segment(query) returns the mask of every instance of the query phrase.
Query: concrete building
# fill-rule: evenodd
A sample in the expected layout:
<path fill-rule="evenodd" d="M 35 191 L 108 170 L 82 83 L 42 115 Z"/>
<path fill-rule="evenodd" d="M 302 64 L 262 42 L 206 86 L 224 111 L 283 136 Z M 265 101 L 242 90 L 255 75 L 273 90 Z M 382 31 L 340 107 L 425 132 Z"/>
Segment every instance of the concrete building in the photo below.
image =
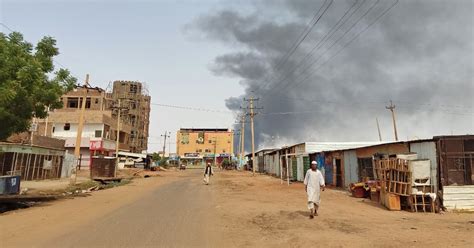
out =
<path fill-rule="evenodd" d="M 150 99 L 142 83 L 129 81 L 114 81 L 112 90 L 107 91 L 100 88 L 78 87 L 62 96 L 63 108 L 51 111 L 46 119 L 34 120 L 33 135 L 52 137 L 65 140 L 64 146 L 69 153 L 74 153 L 83 97 L 86 95 L 84 122 L 81 144 L 81 167 L 89 168 L 91 157 L 98 155 L 110 156 L 115 155 L 117 135 L 119 139 L 119 150 L 127 152 L 140 153 L 147 150 L 149 131 Z M 119 108 L 120 112 L 120 133 L 117 132 Z"/>
<path fill-rule="evenodd" d="M 233 131 L 226 128 L 181 128 L 177 133 L 177 139 L 176 150 L 182 163 L 192 165 L 201 165 L 207 162 L 214 163 L 214 159 L 219 165 L 226 158 L 230 159 L 233 152 Z"/>
<path fill-rule="evenodd" d="M 65 140 L 64 148 L 73 155 L 76 145 L 76 140 L 83 96 L 87 93 L 86 108 L 84 115 L 84 123 L 80 147 L 81 155 L 81 168 L 89 168 L 91 156 L 100 155 L 110 156 L 114 154 L 116 147 L 116 139 L 119 134 L 119 150 L 124 151 L 130 151 L 131 148 L 129 144 L 131 135 L 132 128 L 127 119 L 122 119 L 120 126 L 120 131 L 117 135 L 117 111 L 113 109 L 114 105 L 114 100 L 110 94 L 99 88 L 80 87 L 67 93 L 61 97 L 64 107 L 50 112 L 48 118 L 32 121 L 37 125 L 37 129 L 33 131 L 35 135 L 39 135 L 57 138 Z"/>
<path fill-rule="evenodd" d="M 130 151 L 136 153 L 140 153 L 147 150 L 148 146 L 151 100 L 150 96 L 148 94 L 147 90 L 142 83 L 134 81 L 114 81 L 113 86 L 112 97 L 116 105 L 120 102 L 120 107 L 127 109 L 122 116 L 123 120 L 131 125 L 131 133 L 129 143 Z"/>

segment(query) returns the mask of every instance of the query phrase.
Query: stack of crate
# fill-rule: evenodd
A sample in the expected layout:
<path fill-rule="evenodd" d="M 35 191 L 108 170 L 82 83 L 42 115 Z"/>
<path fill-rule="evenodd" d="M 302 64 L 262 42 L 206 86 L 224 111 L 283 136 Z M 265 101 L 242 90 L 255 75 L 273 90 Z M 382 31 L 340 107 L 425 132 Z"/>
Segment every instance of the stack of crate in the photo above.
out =
<path fill-rule="evenodd" d="M 386 206 L 389 210 L 401 210 L 400 197 L 407 197 L 411 195 L 412 181 L 412 175 L 408 165 L 408 160 L 396 158 L 389 158 L 385 159 L 375 160 L 375 171 L 377 176 L 380 181 L 381 185 L 380 200 L 382 205 Z"/>

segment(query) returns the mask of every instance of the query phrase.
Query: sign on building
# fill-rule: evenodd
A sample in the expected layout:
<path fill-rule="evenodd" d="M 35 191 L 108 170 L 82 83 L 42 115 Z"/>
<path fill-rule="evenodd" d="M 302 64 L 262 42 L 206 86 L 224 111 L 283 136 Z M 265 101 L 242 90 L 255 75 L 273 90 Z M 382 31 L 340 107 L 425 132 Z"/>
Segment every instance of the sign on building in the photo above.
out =
<path fill-rule="evenodd" d="M 189 133 L 182 133 L 181 136 L 181 144 L 189 144 Z"/>
<path fill-rule="evenodd" d="M 198 135 L 198 139 L 197 137 L 196 143 L 200 144 L 204 144 L 204 139 L 205 141 L 204 136 L 204 132 L 199 132 Z"/>

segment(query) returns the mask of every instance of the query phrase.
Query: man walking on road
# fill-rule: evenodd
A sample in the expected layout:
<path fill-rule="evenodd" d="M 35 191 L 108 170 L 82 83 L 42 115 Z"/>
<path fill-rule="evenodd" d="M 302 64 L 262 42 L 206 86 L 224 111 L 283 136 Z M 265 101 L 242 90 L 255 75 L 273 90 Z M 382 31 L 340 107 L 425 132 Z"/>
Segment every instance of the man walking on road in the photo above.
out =
<path fill-rule="evenodd" d="M 210 176 L 214 175 L 213 174 L 213 171 L 210 163 L 207 163 L 207 165 L 205 169 L 204 178 L 204 182 L 207 186 L 208 185 L 210 180 Z"/>
<path fill-rule="evenodd" d="M 324 192 L 325 186 L 324 179 L 321 172 L 317 168 L 317 161 L 312 161 L 310 170 L 309 168 L 306 173 L 304 181 L 305 189 L 307 193 L 308 201 L 308 209 L 310 210 L 310 214 L 309 218 L 312 219 L 314 218 L 314 215 L 318 216 L 318 210 L 320 203 L 320 193 L 321 187 Z"/>

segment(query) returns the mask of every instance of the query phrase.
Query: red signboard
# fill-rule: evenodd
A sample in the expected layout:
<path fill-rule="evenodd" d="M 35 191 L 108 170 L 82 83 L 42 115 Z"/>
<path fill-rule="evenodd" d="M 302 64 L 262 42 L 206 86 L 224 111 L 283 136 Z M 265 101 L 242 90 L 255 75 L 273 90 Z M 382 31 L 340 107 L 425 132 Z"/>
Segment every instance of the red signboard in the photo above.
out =
<path fill-rule="evenodd" d="M 90 150 L 101 150 L 102 148 L 102 141 L 98 140 L 100 141 L 90 141 Z"/>

